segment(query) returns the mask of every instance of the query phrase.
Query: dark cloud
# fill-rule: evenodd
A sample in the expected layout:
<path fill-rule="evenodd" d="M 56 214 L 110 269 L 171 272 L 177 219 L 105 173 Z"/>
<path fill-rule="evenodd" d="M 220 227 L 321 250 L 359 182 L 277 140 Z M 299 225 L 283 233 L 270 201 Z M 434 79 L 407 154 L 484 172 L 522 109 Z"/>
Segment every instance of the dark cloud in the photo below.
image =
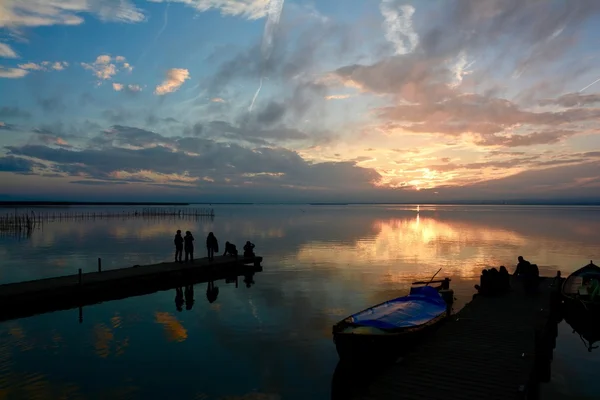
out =
<path fill-rule="evenodd" d="M 19 157 L 10 156 L 0 157 L 0 171 L 4 172 L 27 173 L 31 173 L 35 167 L 44 167 L 40 163 Z"/>
<path fill-rule="evenodd" d="M 481 139 L 475 141 L 476 144 L 483 146 L 492 146 L 513 147 L 528 146 L 544 144 L 552 144 L 557 143 L 564 139 L 576 134 L 578 132 L 572 131 L 561 130 L 557 131 L 553 131 L 537 132 L 519 135 L 516 134 L 508 136 L 485 135 L 481 137 Z"/>
<path fill-rule="evenodd" d="M 134 115 L 131 111 L 121 108 L 117 109 L 109 109 L 105 110 L 102 114 L 104 118 L 106 118 L 109 122 L 114 124 L 118 124 L 126 122 L 134 117 Z"/>
<path fill-rule="evenodd" d="M 3 119 L 18 118 L 23 119 L 27 119 L 31 117 L 31 113 L 27 111 L 23 110 L 18 107 L 14 107 L 2 106 L 4 107 L 0 107 L 0 118 Z"/>
<path fill-rule="evenodd" d="M 10 124 L 0 121 L 0 130 L 10 131 L 14 131 L 19 130 L 19 128 L 18 126 L 14 124 Z"/>
<path fill-rule="evenodd" d="M 263 185 L 319 188 L 323 189 L 338 188 L 369 187 L 370 182 L 376 181 L 381 177 L 374 170 L 356 166 L 354 162 L 320 163 L 312 163 L 305 160 L 297 153 L 283 148 L 271 148 L 265 147 L 252 149 L 229 143 L 216 142 L 209 139 L 191 137 L 170 139 L 142 129 L 123 126 L 113 126 L 107 136 L 114 135 L 113 141 L 140 147 L 152 142 L 152 146 L 136 150 L 114 146 L 107 141 L 101 149 L 90 148 L 75 151 L 38 145 L 12 146 L 6 147 L 10 156 L 22 156 L 35 158 L 53 163 L 54 171 L 76 176 L 83 174 L 92 179 L 102 180 L 121 179 L 115 174 L 121 171 L 134 174 L 143 171 L 151 171 L 161 174 L 186 174 L 201 181 L 202 185 L 243 185 L 247 182 Z M 189 183 L 188 181 L 175 178 L 170 183 Z M 157 141 L 167 142 L 171 147 L 156 145 Z M 133 178 L 143 182 L 150 182 L 151 178 Z M 124 180 L 133 181 L 129 177 Z"/>
<path fill-rule="evenodd" d="M 104 186 L 121 185 L 128 184 L 128 182 L 111 180 L 112 181 L 107 181 L 85 180 L 77 180 L 75 181 L 70 181 L 71 184 L 85 185 L 92 186 Z"/>
<path fill-rule="evenodd" d="M 37 104 L 41 107 L 44 112 L 49 113 L 60 113 L 66 111 L 66 106 L 63 101 L 61 97 L 55 96 L 56 97 L 44 98 L 37 98 Z"/>
<path fill-rule="evenodd" d="M 570 93 L 561 96 L 555 99 L 545 99 L 540 101 L 539 104 L 543 106 L 548 105 L 557 105 L 563 107 L 578 107 L 596 104 L 600 102 L 600 94 L 590 94 L 586 95 L 578 93 Z"/>
<path fill-rule="evenodd" d="M 283 104 L 273 101 L 271 101 L 261 110 L 257 113 L 256 117 L 256 121 L 263 124 L 267 125 L 271 125 L 282 120 L 286 112 L 286 108 Z"/>

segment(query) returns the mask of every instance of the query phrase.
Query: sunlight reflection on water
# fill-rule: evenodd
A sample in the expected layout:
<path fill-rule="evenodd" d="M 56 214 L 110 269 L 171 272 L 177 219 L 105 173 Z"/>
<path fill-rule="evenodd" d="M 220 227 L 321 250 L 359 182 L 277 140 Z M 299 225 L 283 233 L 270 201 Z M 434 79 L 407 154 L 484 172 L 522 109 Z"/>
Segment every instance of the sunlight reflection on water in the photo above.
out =
<path fill-rule="evenodd" d="M 559 267 L 564 275 L 587 263 L 597 252 L 596 232 L 600 230 L 597 208 L 454 206 L 422 206 L 400 206 L 253 206 L 215 206 L 215 220 L 152 220 L 134 219 L 46 223 L 28 239 L 0 237 L 1 283 L 74 273 L 79 268 L 93 272 L 99 256 L 105 269 L 170 260 L 173 256 L 172 239 L 175 229 L 190 230 L 196 235 L 197 256 L 204 256 L 202 245 L 206 233 L 214 231 L 222 247 L 226 239 L 240 246 L 247 240 L 255 242 L 258 255 L 264 256 L 264 271 L 256 274 L 252 285 L 215 282 L 220 290 L 215 302 L 206 301 L 207 283 L 195 285 L 195 301 L 191 309 L 176 310 L 174 290 L 84 308 L 84 323 L 78 324 L 77 310 L 58 312 L 0 324 L 0 384 L 8 398 L 162 398 L 172 396 L 174 386 L 181 398 L 224 399 L 327 399 L 337 356 L 331 338 L 331 326 L 337 321 L 368 306 L 407 293 L 411 281 L 428 277 L 443 266 L 440 276 L 451 276 L 459 308 L 469 299 L 482 268 L 504 264 L 512 271 L 518 254 L 538 264 L 542 274 L 553 274 Z M 566 352 L 572 341 L 559 337 L 558 357 L 567 365 L 582 362 L 577 352 Z M 564 369 L 556 367 L 557 382 L 579 382 Z M 591 353 L 588 365 L 599 366 L 597 353 Z M 231 377 L 223 386 L 222 375 Z M 560 335 L 572 334 L 565 328 Z"/>

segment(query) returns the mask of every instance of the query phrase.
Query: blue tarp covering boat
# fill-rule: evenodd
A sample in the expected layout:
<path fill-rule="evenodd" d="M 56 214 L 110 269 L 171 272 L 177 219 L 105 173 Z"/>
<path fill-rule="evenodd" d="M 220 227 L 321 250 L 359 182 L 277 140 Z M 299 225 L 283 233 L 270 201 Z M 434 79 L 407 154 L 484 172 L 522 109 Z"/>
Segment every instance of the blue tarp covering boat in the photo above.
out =
<path fill-rule="evenodd" d="M 400 297 L 386 302 L 352 315 L 349 322 L 356 325 L 384 329 L 396 329 L 401 328 L 416 327 L 427 323 L 433 319 L 446 312 L 447 305 L 436 289 L 429 286 L 413 288 L 408 296 Z"/>
<path fill-rule="evenodd" d="M 447 315 L 448 305 L 437 289 L 429 286 L 412 287 L 409 295 L 396 298 L 374 306 L 354 314 L 337 323 L 333 328 L 334 341 L 340 358 L 345 359 L 386 358 L 401 352 L 406 348 L 429 327 L 433 326 Z"/>

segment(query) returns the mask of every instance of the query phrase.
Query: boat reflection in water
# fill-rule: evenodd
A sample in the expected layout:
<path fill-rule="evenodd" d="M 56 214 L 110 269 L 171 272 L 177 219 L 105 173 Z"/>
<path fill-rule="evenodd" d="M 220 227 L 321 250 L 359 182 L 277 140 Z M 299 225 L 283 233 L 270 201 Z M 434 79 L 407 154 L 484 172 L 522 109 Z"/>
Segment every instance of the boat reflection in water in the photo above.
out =
<path fill-rule="evenodd" d="M 583 344 L 590 353 L 595 349 L 598 349 L 600 340 L 600 313 L 598 310 L 592 311 L 566 303 L 564 306 L 563 315 L 565 321 L 573 330 L 573 334 L 579 335 Z"/>

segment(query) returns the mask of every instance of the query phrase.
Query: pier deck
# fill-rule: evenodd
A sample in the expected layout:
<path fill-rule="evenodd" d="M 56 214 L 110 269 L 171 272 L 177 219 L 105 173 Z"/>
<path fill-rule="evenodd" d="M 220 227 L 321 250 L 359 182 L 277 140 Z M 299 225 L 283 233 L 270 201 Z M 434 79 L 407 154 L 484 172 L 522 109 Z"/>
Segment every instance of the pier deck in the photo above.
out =
<path fill-rule="evenodd" d="M 549 324 L 551 284 L 552 279 L 543 279 L 538 295 L 528 296 L 523 293 L 521 285 L 513 281 L 513 291 L 501 297 L 487 297 L 477 296 L 458 313 L 454 315 L 401 360 L 373 379 L 365 392 L 358 397 L 363 400 L 411 399 L 445 400 L 452 399 L 473 400 L 477 399 L 500 400 L 535 398 L 537 387 L 536 357 L 540 357 L 540 351 L 546 355 L 549 367 L 548 344 L 553 338 L 547 339 L 549 333 L 540 340 L 540 332 Z M 540 349 L 541 341 L 546 351 Z"/>
<path fill-rule="evenodd" d="M 205 258 L 195 259 L 193 263 L 183 263 L 167 262 L 149 265 L 137 265 L 133 267 L 85 273 L 0 285 L 0 321 L 60 310 L 75 308 L 86 305 L 144 294 L 166 289 L 178 284 L 186 284 L 227 278 L 261 271 L 262 257 L 242 257 L 216 256 L 212 262 Z"/>

